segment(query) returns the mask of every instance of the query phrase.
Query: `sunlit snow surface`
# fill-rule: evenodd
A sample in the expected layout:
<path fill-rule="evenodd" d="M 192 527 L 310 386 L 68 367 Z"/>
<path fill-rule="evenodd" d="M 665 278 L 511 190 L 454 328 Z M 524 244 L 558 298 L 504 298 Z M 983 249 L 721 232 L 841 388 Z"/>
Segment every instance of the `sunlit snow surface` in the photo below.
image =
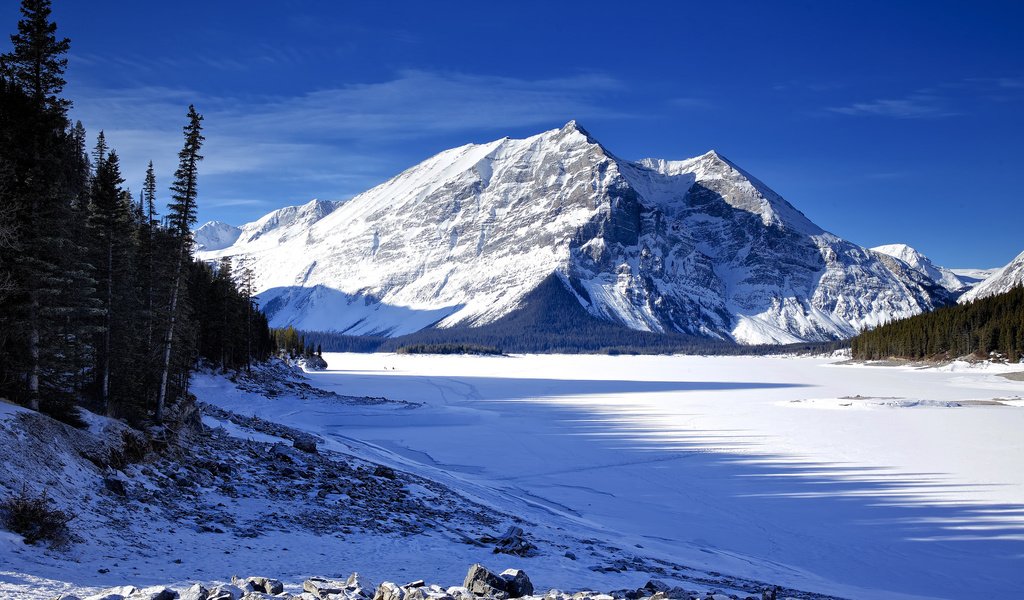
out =
<path fill-rule="evenodd" d="M 307 374 L 313 384 L 348 395 L 384 397 L 422 404 L 350 404 L 330 398 L 265 397 L 240 390 L 223 377 L 204 373 L 194 379 L 192 389 L 200 400 L 323 435 L 322 447 L 421 474 L 494 511 L 519 515 L 541 554 L 527 558 L 491 554 L 490 548 L 468 545 L 443 528 L 410 537 L 361 533 L 337 537 L 272 527 L 255 538 L 197 532 L 187 524 L 156 519 L 137 539 L 125 540 L 99 516 L 83 516 L 75 525 L 88 539 L 64 555 L 24 546 L 15 535 L 0 531 L 0 597 L 52 598 L 62 591 L 122 584 L 147 585 L 223 580 L 234 574 L 280 577 L 293 592 L 310 575 L 342 576 L 356 570 L 376 581 L 425 579 L 447 585 L 460 583 L 470 563 L 526 569 L 537 588 L 613 590 L 643 585 L 652 575 L 640 572 L 600 573 L 590 570 L 618 556 L 636 556 L 854 599 L 1021 598 L 1024 578 L 1024 383 L 1000 377 L 999 372 L 1024 372 L 1024 365 L 972 366 L 960 363 L 937 369 L 839 365 L 837 360 L 799 358 L 543 356 L 490 357 L 328 354 L 329 371 Z M 229 501 L 241 523 L 264 510 L 261 499 Z M 244 438 L 255 435 L 209 417 L 203 420 Z M 79 472 L 82 494 L 91 494 L 98 483 Z M 12 418 L 15 408 L 0 402 L 0 420 Z M 580 559 L 563 557 L 566 548 Z"/>
<path fill-rule="evenodd" d="M 559 356 L 461 357 L 337 354 L 326 356 L 330 371 L 310 374 L 314 384 L 346 394 L 380 396 L 426 403 L 422 408 L 403 411 L 270 401 L 244 406 L 225 401 L 232 410 L 252 413 L 322 433 L 346 446 L 403 458 L 403 468 L 495 490 L 492 500 L 530 518 L 566 519 L 567 525 L 686 564 L 857 598 L 907 595 L 946 598 L 1019 596 L 1024 582 L 1024 411 L 1020 407 L 1024 384 L 997 376 L 1000 367 L 927 369 L 835 365 L 825 359 Z M 551 566 L 524 560 L 524 568 L 551 572 Z"/>

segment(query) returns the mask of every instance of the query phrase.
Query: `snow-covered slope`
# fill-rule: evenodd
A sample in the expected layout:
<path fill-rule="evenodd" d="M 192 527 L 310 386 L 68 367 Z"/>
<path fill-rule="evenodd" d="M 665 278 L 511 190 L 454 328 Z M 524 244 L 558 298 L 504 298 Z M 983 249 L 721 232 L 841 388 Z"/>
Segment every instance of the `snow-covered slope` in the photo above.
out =
<path fill-rule="evenodd" d="M 516 311 L 525 295 L 554 273 L 593 316 L 640 330 L 678 332 L 756 343 L 835 339 L 890 319 L 913 315 L 945 302 L 949 293 L 903 262 L 870 251 L 825 232 L 768 187 L 713 151 L 688 161 L 626 161 L 614 156 L 573 121 L 563 127 L 521 140 L 505 138 L 485 144 L 472 144 L 445 151 L 339 206 L 313 203 L 279 210 L 246 226 L 234 246 L 200 255 L 209 261 L 227 255 L 243 258 L 255 269 L 261 302 L 273 325 L 366 334 L 404 335 L 431 325 L 447 327 L 485 325 Z"/>
<path fill-rule="evenodd" d="M 989 277 L 999 270 L 998 268 L 951 268 L 950 271 L 954 273 L 959 278 L 967 283 L 971 288 Z"/>
<path fill-rule="evenodd" d="M 218 250 L 229 247 L 236 242 L 242 231 L 241 228 L 237 227 L 218 221 L 209 221 L 197 229 L 193 233 L 193 239 L 198 251 L 211 251 Z"/>
<path fill-rule="evenodd" d="M 970 282 L 959 277 L 956 273 L 949 269 L 935 265 L 929 258 L 907 244 L 889 244 L 870 248 L 873 250 L 899 259 L 906 263 L 915 270 L 923 274 L 940 286 L 952 292 L 958 292 L 970 287 Z"/>
<path fill-rule="evenodd" d="M 1005 293 L 1018 286 L 1024 285 L 1024 251 L 1008 264 L 995 272 L 985 280 L 978 284 L 967 293 L 960 297 L 959 301 L 962 303 L 971 301 L 981 298 Z"/>

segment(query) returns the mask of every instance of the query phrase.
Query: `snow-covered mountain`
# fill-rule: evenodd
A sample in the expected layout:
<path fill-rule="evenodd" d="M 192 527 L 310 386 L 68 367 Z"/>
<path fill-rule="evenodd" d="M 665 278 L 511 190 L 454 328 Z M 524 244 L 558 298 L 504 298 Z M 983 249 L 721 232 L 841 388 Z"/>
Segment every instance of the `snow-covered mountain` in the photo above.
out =
<path fill-rule="evenodd" d="M 915 270 L 921 273 L 944 288 L 952 292 L 960 292 L 970 287 L 970 279 L 961 278 L 952 270 L 934 264 L 929 258 L 907 244 L 889 244 L 870 248 L 873 250 L 899 259 L 906 263 Z"/>
<path fill-rule="evenodd" d="M 986 297 L 1005 293 L 1018 286 L 1024 285 L 1024 251 L 1008 264 L 992 273 L 988 278 L 979 283 L 969 291 L 959 298 L 959 302 L 963 303 Z"/>
<path fill-rule="evenodd" d="M 210 221 L 196 229 L 193 233 L 193 240 L 198 251 L 207 251 L 220 250 L 228 247 L 235 243 L 243 229 L 218 221 Z"/>
<path fill-rule="evenodd" d="M 837 339 L 890 319 L 913 315 L 948 301 L 949 292 L 906 263 L 866 249 L 824 231 L 768 187 L 714 151 L 692 159 L 625 161 L 613 155 L 573 121 L 563 127 L 524 139 L 505 138 L 484 144 L 471 144 L 445 151 L 342 204 L 317 202 L 278 210 L 245 227 L 233 246 L 200 254 L 209 261 L 227 255 L 243 258 L 256 272 L 261 301 L 273 325 L 359 334 L 404 335 L 432 325 L 445 328 L 488 324 L 518 311 L 525 296 L 553 276 L 590 315 L 634 329 L 692 334 L 752 343 Z"/>

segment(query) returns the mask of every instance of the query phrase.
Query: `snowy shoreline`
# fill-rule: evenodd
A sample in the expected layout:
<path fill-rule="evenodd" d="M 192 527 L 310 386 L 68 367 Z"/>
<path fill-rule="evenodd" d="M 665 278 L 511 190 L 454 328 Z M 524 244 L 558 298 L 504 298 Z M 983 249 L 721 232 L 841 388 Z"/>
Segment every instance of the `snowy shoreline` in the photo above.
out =
<path fill-rule="evenodd" d="M 1024 504 L 1021 451 L 1007 432 L 1020 430 L 1024 412 L 979 401 L 1020 396 L 1021 384 L 975 368 L 946 370 L 836 365 L 835 359 L 747 357 L 659 357 L 543 356 L 482 357 L 327 354 L 328 370 L 302 374 L 276 367 L 249 378 L 200 373 L 193 384 L 210 431 L 189 448 L 194 457 L 161 458 L 112 470 L 101 470 L 74 451 L 109 422 L 97 417 L 90 433 L 35 423 L 15 427 L 24 409 L 3 408 L 0 427 L 13 443 L 0 450 L 0 460 L 13 476 L 1 488 L 36 482 L 66 506 L 84 506 L 74 525 L 85 539 L 65 554 L 27 546 L 10 534 L 0 534 L 0 597 L 50 598 L 65 591 L 83 595 L 124 583 L 185 587 L 191 582 L 226 583 L 232 574 L 269 574 L 294 590 L 311 576 L 342 578 L 353 571 L 398 581 L 455 581 L 475 562 L 525 569 L 544 588 L 635 591 L 652 578 L 702 594 L 716 589 L 745 599 L 767 585 L 782 585 L 792 597 L 957 598 L 968 588 L 999 598 L 1013 598 L 1024 527 L 1015 508 Z M 538 555 L 496 559 L 490 542 L 511 527 L 519 527 Z M 815 399 L 860 403 L 896 397 L 910 402 L 857 408 L 812 406 Z M 121 481 L 127 494 L 121 497 L 103 486 L 110 477 Z"/>

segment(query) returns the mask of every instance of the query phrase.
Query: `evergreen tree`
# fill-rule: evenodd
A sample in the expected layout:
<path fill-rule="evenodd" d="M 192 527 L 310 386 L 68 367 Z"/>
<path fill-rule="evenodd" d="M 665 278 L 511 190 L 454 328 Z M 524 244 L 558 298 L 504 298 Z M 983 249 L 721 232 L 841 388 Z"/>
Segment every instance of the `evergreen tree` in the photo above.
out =
<path fill-rule="evenodd" d="M 110 401 L 110 384 L 112 341 L 116 336 L 113 331 L 115 324 L 123 328 L 127 321 L 123 318 L 134 303 L 129 277 L 134 270 L 130 256 L 133 231 L 130 196 L 120 187 L 124 181 L 120 172 L 118 155 L 112 151 L 108 153 L 101 131 L 95 152 L 97 166 L 91 189 L 88 224 L 92 238 L 93 260 L 97 283 L 97 298 L 103 313 L 103 320 L 100 326 L 101 336 L 97 344 L 97 380 L 100 404 L 109 414 L 114 414 Z M 123 348 L 125 340 L 121 339 L 119 344 Z"/>
<path fill-rule="evenodd" d="M 70 159 L 76 155 L 65 114 L 71 102 L 60 97 L 69 41 L 55 37 L 56 25 L 50 21 L 50 3 L 45 0 L 23 0 L 17 34 L 11 36 L 13 50 L 0 56 L 2 79 L 2 117 L 5 132 L 1 163 L 4 170 L 3 205 L 13 212 L 10 222 L 17 233 L 4 260 L 15 293 L 3 308 L 2 325 L 9 329 L 4 352 L 7 371 L 4 379 L 14 397 L 26 397 L 31 408 L 40 409 L 41 390 L 45 378 L 52 409 L 63 410 L 70 393 L 66 360 L 69 345 L 78 342 L 85 334 L 75 314 L 88 310 L 89 276 L 79 245 L 81 222 L 73 203 L 82 190 L 76 187 L 76 171 Z"/>
<path fill-rule="evenodd" d="M 199 358 L 233 369 L 268 357 L 274 346 L 265 315 L 252 306 L 251 274 L 241 288 L 235 282 L 227 262 L 218 274 L 191 257 L 191 226 L 195 223 L 201 118 L 191 105 L 166 227 L 156 221 L 156 181 L 151 162 L 138 205 L 123 184 L 117 155 L 100 132 L 92 162 L 87 151 L 85 126 L 67 121 L 68 100 L 61 98 L 69 40 L 57 39 L 47 0 L 22 0 L 22 15 L 11 51 L 0 56 L 0 395 L 70 420 L 75 418 L 74 406 L 91 397 L 109 412 L 138 423 L 148 421 L 151 409 L 160 422 L 166 404 L 186 395 L 190 371 Z"/>
<path fill-rule="evenodd" d="M 167 389 L 171 366 L 171 357 L 174 340 L 175 326 L 178 322 L 179 298 L 186 264 L 191 258 L 191 227 L 196 221 L 196 202 L 198 194 L 198 163 L 203 157 L 199 154 L 204 138 L 201 133 L 202 116 L 197 113 L 194 107 L 190 104 L 187 117 L 189 122 L 183 129 L 185 141 L 182 149 L 179 153 L 179 163 L 171 189 L 172 193 L 172 203 L 168 206 L 170 232 L 178 247 L 178 255 L 173 277 L 173 281 L 168 312 L 168 321 L 164 342 L 164 352 L 162 373 L 156 409 L 156 421 L 161 422 L 167 398 Z"/>
<path fill-rule="evenodd" d="M 71 46 L 68 38 L 56 39 L 56 24 L 50 20 L 51 10 L 51 0 L 23 0 L 20 9 L 22 17 L 18 24 L 18 33 L 11 36 L 13 51 L 0 57 L 4 77 L 16 87 L 26 92 L 38 110 L 63 117 L 71 105 L 71 101 L 59 97 L 66 82 L 63 75 L 67 65 L 66 54 Z"/>

